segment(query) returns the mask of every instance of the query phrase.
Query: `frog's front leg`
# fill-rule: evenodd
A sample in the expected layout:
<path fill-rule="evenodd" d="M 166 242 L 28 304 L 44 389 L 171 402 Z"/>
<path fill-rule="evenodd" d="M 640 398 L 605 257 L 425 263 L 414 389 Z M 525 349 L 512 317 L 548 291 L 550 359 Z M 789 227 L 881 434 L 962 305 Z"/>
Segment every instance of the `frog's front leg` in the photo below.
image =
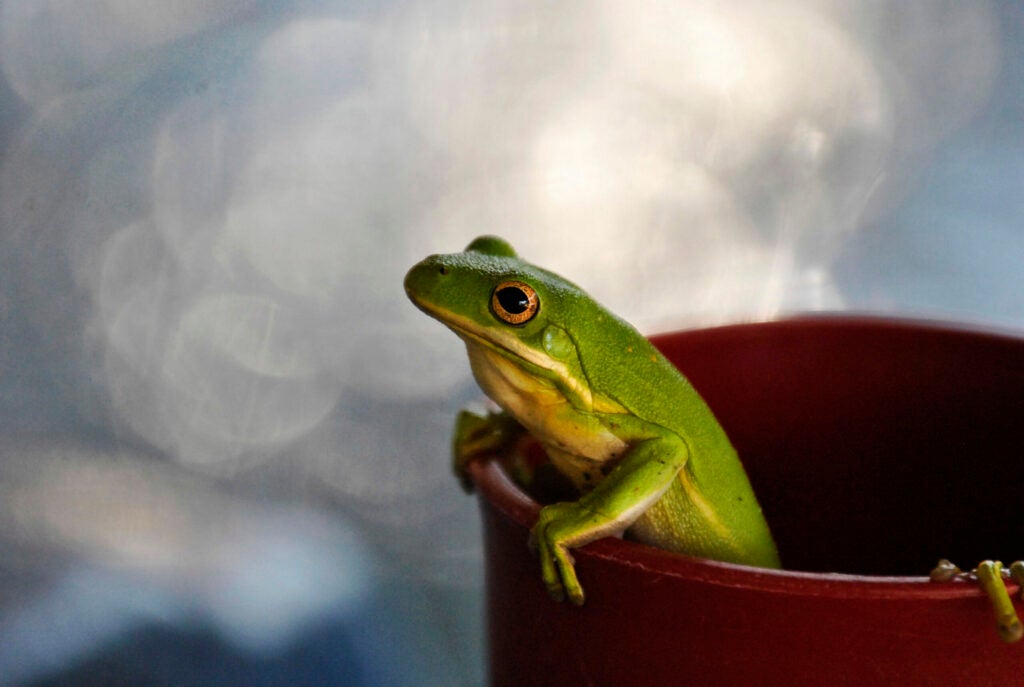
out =
<path fill-rule="evenodd" d="M 1015 561 L 1006 572 L 1001 561 L 987 560 L 982 562 L 972 571 L 965 573 L 949 561 L 942 559 L 930 574 L 933 581 L 948 581 L 954 579 L 975 579 L 989 598 L 995 614 L 999 636 L 1006 642 L 1015 642 L 1024 637 L 1024 629 L 1018 617 L 1005 584 L 1005 579 L 1013 579 L 1020 587 L 1024 598 L 1024 561 Z"/>
<path fill-rule="evenodd" d="M 488 454 L 502 454 L 510 450 L 523 435 L 525 431 L 519 423 L 510 415 L 504 412 L 489 412 L 485 409 L 473 407 L 460 411 L 456 419 L 452 443 L 452 468 L 466 492 L 472 491 L 472 484 L 466 469 L 469 462 L 478 457 Z"/>
<path fill-rule="evenodd" d="M 542 577 L 550 595 L 560 601 L 567 597 L 575 606 L 584 603 L 584 592 L 578 580 L 569 550 L 607 536 L 619 535 L 663 495 L 684 465 L 688 454 L 684 443 L 675 435 L 667 433 L 663 436 L 643 440 L 633 446 L 625 458 L 591 491 L 575 502 L 561 502 L 544 507 L 531 533 L 531 545 L 537 548 L 541 563 Z"/>

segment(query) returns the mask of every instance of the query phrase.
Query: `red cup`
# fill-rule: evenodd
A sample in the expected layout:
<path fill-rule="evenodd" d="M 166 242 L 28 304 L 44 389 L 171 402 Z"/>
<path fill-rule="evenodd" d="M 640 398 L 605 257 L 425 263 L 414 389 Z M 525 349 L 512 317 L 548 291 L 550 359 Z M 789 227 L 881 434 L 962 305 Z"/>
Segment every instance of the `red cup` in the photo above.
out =
<path fill-rule="evenodd" d="M 536 557 L 527 548 L 528 532 L 540 508 L 488 460 L 470 467 L 484 515 L 490 672 L 493 686 L 517 685 L 879 685 L 1024 684 L 1024 643 L 1006 644 L 999 639 L 989 601 L 973 582 L 932 583 L 926 575 L 941 557 L 970 568 L 984 558 L 1024 559 L 1024 338 L 915 322 L 823 316 L 654 336 L 654 343 L 686 374 L 712 407 L 740 453 L 780 549 L 785 571 L 760 569 L 680 556 L 621 539 L 605 539 L 574 551 L 579 577 L 588 597 L 583 608 L 554 602 L 545 594 Z"/>

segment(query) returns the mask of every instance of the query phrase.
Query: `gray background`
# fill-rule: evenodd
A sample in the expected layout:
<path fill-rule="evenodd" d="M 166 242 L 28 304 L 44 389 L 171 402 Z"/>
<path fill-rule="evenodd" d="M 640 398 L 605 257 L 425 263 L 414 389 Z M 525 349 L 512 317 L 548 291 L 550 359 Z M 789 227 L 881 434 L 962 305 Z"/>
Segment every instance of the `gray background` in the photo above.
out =
<path fill-rule="evenodd" d="M 0 0 L 0 684 L 459 685 L 482 680 L 480 544 L 476 510 L 448 474 L 448 434 L 455 409 L 478 396 L 457 339 L 406 303 L 400 284 L 406 268 L 428 253 L 459 251 L 479 233 L 501 233 L 528 259 L 563 273 L 647 332 L 773 317 L 811 310 L 856 310 L 969 322 L 1019 331 L 1024 323 L 1023 13 L 1016 2 L 873 1 L 703 2 L 364 2 L 221 0 L 190 2 Z"/>

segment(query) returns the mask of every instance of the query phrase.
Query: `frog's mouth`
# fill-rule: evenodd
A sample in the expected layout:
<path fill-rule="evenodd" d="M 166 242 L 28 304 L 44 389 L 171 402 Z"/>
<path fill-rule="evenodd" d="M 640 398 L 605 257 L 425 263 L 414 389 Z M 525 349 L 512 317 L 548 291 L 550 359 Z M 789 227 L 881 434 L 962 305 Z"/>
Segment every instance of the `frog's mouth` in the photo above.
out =
<path fill-rule="evenodd" d="M 542 352 L 524 345 L 519 339 L 496 328 L 484 328 L 472 320 L 418 299 L 411 295 L 409 296 L 419 308 L 442 323 L 469 344 L 480 345 L 524 366 L 533 368 L 537 374 L 551 377 L 558 380 L 578 397 L 585 407 L 591 407 L 593 403 L 593 395 L 588 384 L 584 383 L 572 376 L 566 364 Z"/>
<path fill-rule="evenodd" d="M 526 346 L 517 338 L 507 334 L 499 329 L 486 329 L 470 319 L 440 308 L 430 303 L 413 298 L 416 305 L 449 328 L 461 338 L 497 351 L 506 356 L 542 369 L 558 373 L 558 368 L 566 368 L 563 364 L 540 352 Z"/>

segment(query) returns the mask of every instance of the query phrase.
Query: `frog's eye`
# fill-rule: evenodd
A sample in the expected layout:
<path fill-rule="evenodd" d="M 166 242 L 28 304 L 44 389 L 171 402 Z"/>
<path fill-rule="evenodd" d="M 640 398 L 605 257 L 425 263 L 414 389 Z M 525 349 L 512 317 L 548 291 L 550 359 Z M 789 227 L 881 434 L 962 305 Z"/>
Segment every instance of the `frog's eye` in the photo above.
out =
<path fill-rule="evenodd" d="M 491 309 L 498 318 L 507 323 L 514 325 L 520 325 L 524 324 L 534 317 L 539 310 L 540 304 L 536 291 L 529 285 L 519 281 L 508 281 L 500 284 L 494 289 L 491 299 Z"/>

